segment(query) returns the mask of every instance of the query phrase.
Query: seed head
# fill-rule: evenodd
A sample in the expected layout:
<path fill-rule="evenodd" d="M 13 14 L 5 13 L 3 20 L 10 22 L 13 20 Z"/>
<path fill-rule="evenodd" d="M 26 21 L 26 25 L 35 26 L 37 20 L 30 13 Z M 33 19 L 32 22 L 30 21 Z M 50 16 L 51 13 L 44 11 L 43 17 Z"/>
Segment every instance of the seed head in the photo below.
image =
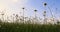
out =
<path fill-rule="evenodd" d="M 44 6 L 48 5 L 46 4 L 48 3 L 44 3 Z"/>
<path fill-rule="evenodd" d="M 24 9 L 26 8 L 21 8 Z"/>
<path fill-rule="evenodd" d="M 37 12 L 37 10 L 33 10 L 36 12 Z"/>

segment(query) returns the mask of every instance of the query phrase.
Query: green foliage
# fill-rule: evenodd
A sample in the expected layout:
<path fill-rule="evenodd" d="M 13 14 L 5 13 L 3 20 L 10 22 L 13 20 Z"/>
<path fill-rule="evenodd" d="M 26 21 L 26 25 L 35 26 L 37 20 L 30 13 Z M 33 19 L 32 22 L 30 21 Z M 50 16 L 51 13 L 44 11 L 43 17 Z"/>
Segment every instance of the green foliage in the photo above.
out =
<path fill-rule="evenodd" d="M 48 24 L 49 25 L 45 24 L 24 24 L 12 23 L 5 23 L 1 22 L 0 27 L 0 32 L 60 32 L 60 25 L 56 25 Z"/>

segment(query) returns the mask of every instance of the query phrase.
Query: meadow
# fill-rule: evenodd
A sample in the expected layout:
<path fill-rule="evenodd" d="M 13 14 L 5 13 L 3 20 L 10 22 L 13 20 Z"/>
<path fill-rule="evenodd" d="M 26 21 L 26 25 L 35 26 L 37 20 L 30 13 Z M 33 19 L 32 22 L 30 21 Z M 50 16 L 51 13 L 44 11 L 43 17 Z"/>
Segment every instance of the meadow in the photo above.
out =
<path fill-rule="evenodd" d="M 60 25 L 58 24 L 53 24 L 55 25 L 51 24 L 31 24 L 27 23 L 29 24 L 19 23 L 10 23 L 6 22 L 8 23 L 2 22 L 0 19 L 0 32 L 60 32 Z"/>
<path fill-rule="evenodd" d="M 54 24 L 52 24 L 52 20 L 54 22 L 55 20 L 54 18 L 53 19 L 50 19 L 50 21 L 51 23 L 48 23 L 49 21 L 47 21 L 48 19 L 45 18 L 46 17 L 46 11 L 44 11 L 44 15 L 43 16 L 44 16 L 44 19 L 43 19 L 44 23 L 43 24 L 39 23 L 40 21 L 42 22 L 40 18 L 39 20 L 36 18 L 37 17 L 35 13 L 35 18 L 30 19 L 30 18 L 27 17 L 24 17 L 24 13 L 23 13 L 23 17 L 21 19 L 18 14 L 15 15 L 15 14 L 13 14 L 14 17 L 11 18 L 12 19 L 12 22 L 9 20 L 9 18 L 7 17 L 7 20 L 4 20 L 4 17 L 3 16 L 4 16 L 4 14 L 2 14 L 2 20 L 0 19 L 0 32 L 60 32 L 60 21 L 59 20 L 56 20 L 58 22 Z M 36 13 L 37 10 L 34 10 L 35 12 Z M 11 23 L 9 23 L 10 21 Z M 37 21 L 35 22 L 35 21 Z M 23 8 L 24 9 L 24 8 Z M 45 24 L 44 24 L 45 23 Z M 47 23 L 48 23 L 48 24 Z"/>
<path fill-rule="evenodd" d="M 17 0 L 14 0 L 13 1 L 11 0 L 11 3 L 10 0 L 7 1 L 7 0 L 3 0 L 1 1 L 2 3 L 0 3 L 0 32 L 60 32 L 60 18 L 58 20 L 57 17 L 59 17 L 59 15 L 58 15 L 59 13 L 57 13 L 57 11 L 59 12 L 59 9 L 57 9 L 60 6 L 56 7 L 57 6 L 57 4 L 55 4 L 55 1 L 53 2 L 52 0 L 51 3 L 48 3 L 49 1 L 47 1 L 47 3 L 44 3 L 44 0 L 42 1 L 42 3 L 38 1 L 38 2 L 37 2 L 33 0 L 31 3 L 29 4 L 27 3 L 25 5 L 23 5 L 23 2 L 25 3 L 23 0 L 22 2 L 21 1 L 19 2 L 18 0 L 18 3 L 15 3 Z M 27 8 L 26 7 L 21 7 L 22 10 L 20 10 L 20 5 L 22 6 L 26 6 L 27 5 Z M 50 6 L 52 2 L 53 6 Z M 26 2 L 29 2 L 25 0 Z M 30 16 L 27 15 L 29 14 Z M 20 2 L 22 3 L 20 4 Z M 7 7 L 5 8 L 5 6 Z M 36 8 L 38 9 L 36 10 Z M 31 9 L 30 11 L 29 9 Z M 28 12 L 27 10 L 29 10 Z M 55 10 L 55 12 L 53 10 Z M 42 12 L 42 14 L 40 14 Z M 42 17 L 40 18 L 40 16 Z M 49 16 L 51 16 L 50 18 Z M 43 24 L 41 24 L 43 22 Z M 55 8 L 56 8 L 56 11 Z M 4 1 L 6 1 L 4 2 Z M 32 5 L 32 4 L 34 4 Z M 35 5 L 35 4 L 37 4 Z M 42 5 L 40 6 L 40 5 Z M 29 7 L 31 7 L 29 8 Z M 1 9 L 1 8 L 3 8 Z M 10 10 L 12 10 L 10 11 Z M 33 10 L 31 11 L 31 10 Z M 50 14 L 52 14 L 50 15 Z M 58 16 L 56 17 L 56 16 Z M 6 3 L 5 3 L 6 2 Z M 34 2 L 34 3 L 33 2 Z M 35 2 L 36 2 L 36 3 Z M 21 5 L 22 4 L 22 5 Z M 31 5 L 30 4 L 31 4 Z M 38 4 L 39 4 L 39 5 Z M 1 7 L 2 6 L 2 7 Z M 36 7 L 35 6 L 36 6 Z M 42 6 L 43 6 L 43 7 Z M 50 7 L 49 7 L 50 6 Z M 35 7 L 35 8 L 34 8 Z M 27 9 L 28 8 L 28 9 Z M 47 9 L 48 8 L 48 9 Z M 16 11 L 15 11 L 16 10 Z M 19 10 L 19 11 L 18 11 Z M 41 10 L 41 11 L 40 11 Z M 53 12 L 54 12 L 54 13 Z M 11 14 L 11 15 L 10 14 Z"/>
<path fill-rule="evenodd" d="M 23 16 L 21 17 L 18 14 L 14 14 L 11 16 L 12 22 L 9 20 L 9 17 L 7 17 L 7 20 L 5 21 L 4 16 L 6 14 L 2 13 L 1 15 L 2 15 L 2 20 L 0 19 L 0 32 L 60 32 L 60 21 L 54 18 L 52 12 L 51 12 L 51 9 L 50 12 L 51 12 L 52 19 L 50 19 L 48 20 L 48 18 L 46 18 L 47 16 L 46 16 L 46 11 L 43 12 L 43 17 L 45 18 L 43 20 L 44 22 L 43 24 L 39 23 L 40 21 L 43 22 L 41 21 L 42 19 L 39 18 L 39 20 L 37 19 L 36 13 L 37 13 L 37 10 L 34 10 L 35 13 L 35 15 L 34 15 L 35 17 L 31 19 L 31 17 L 29 18 L 29 17 L 24 17 L 24 10 L 25 8 L 22 8 L 23 9 L 23 14 L 22 14 Z M 56 23 L 53 24 L 52 21 L 55 22 L 55 20 L 56 20 Z M 46 6 L 47 4 L 45 3 L 44 5 Z M 50 21 L 51 23 L 48 23 Z M 10 21 L 11 23 L 8 22 Z M 35 21 L 37 21 L 35 22 Z M 39 22 L 37 23 L 37 22 Z M 9 21 L 8 21 L 9 20 Z M 48 20 L 48 21 L 47 20 Z M 48 24 L 47 23 L 48 23 Z"/>

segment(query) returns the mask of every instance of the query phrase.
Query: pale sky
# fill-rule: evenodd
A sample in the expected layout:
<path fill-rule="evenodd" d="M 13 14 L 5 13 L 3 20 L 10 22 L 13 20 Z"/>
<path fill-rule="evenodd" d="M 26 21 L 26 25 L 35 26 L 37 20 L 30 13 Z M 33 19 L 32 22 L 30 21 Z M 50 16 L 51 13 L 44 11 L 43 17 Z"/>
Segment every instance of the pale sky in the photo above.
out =
<path fill-rule="evenodd" d="M 55 16 L 56 14 L 56 17 L 59 17 L 60 15 L 60 10 L 59 12 L 60 8 L 60 3 L 59 5 L 60 1 L 60 0 L 0 0 L 0 11 L 4 11 L 6 15 L 7 13 L 8 16 L 14 13 L 18 13 L 18 14 L 22 11 L 22 7 L 25 7 L 25 16 L 34 16 L 34 11 L 32 10 L 37 9 L 38 11 L 37 12 L 37 16 L 42 17 L 43 17 L 42 12 L 43 14 L 44 8 L 43 4 L 45 1 L 48 5 L 46 6 L 49 6 L 51 9 L 52 10 L 54 11 L 52 11 Z M 47 15 L 49 18 L 51 15 L 49 9 L 46 7 Z M 58 11 L 57 11 L 54 9 L 58 8 Z"/>
<path fill-rule="evenodd" d="M 23 7 L 24 7 L 28 0 L 0 0 L 0 11 L 3 11 L 8 14 L 9 15 L 13 13 L 15 13 L 19 12 L 22 8 Z M 4 11 L 4 10 L 5 10 L 6 11 Z"/>

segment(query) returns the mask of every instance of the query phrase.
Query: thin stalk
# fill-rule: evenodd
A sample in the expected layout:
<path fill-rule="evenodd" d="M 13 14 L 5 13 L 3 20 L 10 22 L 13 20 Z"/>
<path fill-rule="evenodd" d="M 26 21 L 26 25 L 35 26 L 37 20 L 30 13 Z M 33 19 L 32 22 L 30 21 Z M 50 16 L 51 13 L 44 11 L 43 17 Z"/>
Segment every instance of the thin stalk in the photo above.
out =
<path fill-rule="evenodd" d="M 35 20 L 36 18 L 36 14 L 37 10 L 34 10 L 35 14 Z"/>
<path fill-rule="evenodd" d="M 22 8 L 23 10 L 23 23 L 24 21 L 24 9 L 26 8 Z"/>
<path fill-rule="evenodd" d="M 53 18 L 53 15 L 51 9 L 48 7 L 52 16 Z"/>
<path fill-rule="evenodd" d="M 44 23 L 47 24 L 46 15 L 46 11 L 44 11 L 44 16 L 43 14 L 44 18 Z"/>
<path fill-rule="evenodd" d="M 44 14 L 43 17 L 44 15 L 44 21 L 46 22 L 43 22 L 47 24 L 46 15 L 46 10 L 45 8 Z M 46 9 L 47 3 L 44 3 L 44 5 Z"/>

